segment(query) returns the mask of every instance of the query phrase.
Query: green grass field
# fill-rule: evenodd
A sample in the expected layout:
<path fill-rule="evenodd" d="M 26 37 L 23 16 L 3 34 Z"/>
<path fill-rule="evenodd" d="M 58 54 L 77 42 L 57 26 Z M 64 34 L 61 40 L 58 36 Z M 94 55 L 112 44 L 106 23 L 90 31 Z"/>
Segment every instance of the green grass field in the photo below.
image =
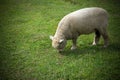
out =
<path fill-rule="evenodd" d="M 4 0 L 0 1 L 0 80 L 119 80 L 120 78 L 120 23 L 120 4 L 119 6 L 120 1 L 118 0 Z M 91 46 L 93 40 L 94 34 L 86 35 L 81 35 L 78 40 L 78 49 L 74 51 L 70 50 L 71 45 L 71 41 L 68 41 L 68 43 L 65 49 L 62 53 L 58 53 L 51 45 L 51 40 L 49 39 L 49 35 L 54 35 L 55 32 L 57 27 L 58 22 L 60 21 L 62 17 L 71 12 L 85 7 L 92 7 L 95 6 L 101 7 L 105 9 L 109 12 L 109 23 L 108 30 L 110 38 L 110 43 L 109 47 L 105 49 L 103 48 L 102 47 L 103 43 L 103 39 L 101 38 L 100 44 L 97 46 Z"/>

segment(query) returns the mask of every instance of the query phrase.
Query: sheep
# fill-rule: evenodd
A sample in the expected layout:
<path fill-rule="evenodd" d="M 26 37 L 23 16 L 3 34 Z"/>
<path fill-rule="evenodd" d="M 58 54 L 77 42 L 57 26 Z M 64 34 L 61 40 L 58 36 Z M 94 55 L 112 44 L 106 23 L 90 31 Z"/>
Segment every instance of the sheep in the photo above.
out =
<path fill-rule="evenodd" d="M 107 33 L 108 19 L 108 14 L 106 10 L 102 8 L 96 7 L 91 7 L 89 8 L 85 8 L 75 11 L 71 13 L 70 13 L 62 18 L 58 25 L 56 32 L 54 36 L 50 36 L 50 38 L 52 41 L 52 46 L 58 50 L 59 52 L 63 51 L 63 50 L 67 43 L 67 40 L 72 40 L 72 45 L 71 50 L 73 50 L 77 48 L 76 42 L 78 37 L 83 34 L 89 34 L 93 32 L 95 32 L 95 36 L 93 42 L 92 46 L 93 45 L 97 45 L 99 41 L 101 35 L 103 37 L 104 41 L 104 47 L 107 47 L 109 42 L 108 31 Z"/>

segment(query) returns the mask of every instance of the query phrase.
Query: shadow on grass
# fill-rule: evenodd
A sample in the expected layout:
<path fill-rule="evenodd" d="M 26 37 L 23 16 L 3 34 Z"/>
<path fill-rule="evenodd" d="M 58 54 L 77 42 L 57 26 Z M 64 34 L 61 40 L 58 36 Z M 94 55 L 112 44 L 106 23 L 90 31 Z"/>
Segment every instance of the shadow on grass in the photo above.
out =
<path fill-rule="evenodd" d="M 65 48 L 65 50 L 59 54 L 67 56 L 72 55 L 76 55 L 87 54 L 85 53 L 89 54 L 88 53 L 92 54 L 96 54 L 97 52 L 104 53 L 110 53 L 114 52 L 112 53 L 120 52 L 120 45 L 119 47 L 120 44 L 116 44 L 118 43 L 114 44 L 111 44 L 106 48 L 103 47 L 103 45 L 91 46 L 92 45 L 82 47 L 78 47 L 75 51 L 74 49 L 73 51 L 68 48 Z"/>

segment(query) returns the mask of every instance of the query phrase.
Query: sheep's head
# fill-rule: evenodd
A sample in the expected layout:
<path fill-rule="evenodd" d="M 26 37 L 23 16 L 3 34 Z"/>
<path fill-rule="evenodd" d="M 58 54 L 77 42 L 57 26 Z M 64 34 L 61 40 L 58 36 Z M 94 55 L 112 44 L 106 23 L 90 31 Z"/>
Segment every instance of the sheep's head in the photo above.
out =
<path fill-rule="evenodd" d="M 59 51 L 59 52 L 63 51 L 63 50 L 66 45 L 66 39 L 57 38 L 57 37 L 50 36 L 50 38 L 52 41 L 52 47 L 53 47 Z"/>

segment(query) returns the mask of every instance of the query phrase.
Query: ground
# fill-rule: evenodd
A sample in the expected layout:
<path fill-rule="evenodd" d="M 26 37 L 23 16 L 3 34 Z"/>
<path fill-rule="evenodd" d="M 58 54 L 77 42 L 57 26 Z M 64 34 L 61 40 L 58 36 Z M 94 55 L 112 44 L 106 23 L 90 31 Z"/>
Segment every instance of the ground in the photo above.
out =
<path fill-rule="evenodd" d="M 120 17 L 119 0 L 18 0 L 2 0 L 0 3 L 0 80 L 119 80 L 120 78 L 120 41 L 119 43 L 120 37 Z M 65 49 L 62 53 L 58 53 L 51 45 L 51 40 L 49 39 L 49 35 L 53 35 L 55 33 L 57 26 L 58 23 L 62 17 L 71 12 L 85 7 L 92 7 L 94 6 L 101 7 L 107 10 L 109 14 L 109 22 L 108 31 L 110 38 L 110 45 L 106 48 L 102 48 L 103 42 L 103 41 L 102 37 L 98 46 L 91 46 L 93 40 L 94 34 L 80 36 L 77 42 L 78 42 L 78 49 L 73 51 L 70 50 L 71 45 L 71 41 L 68 41 L 68 43 Z"/>

